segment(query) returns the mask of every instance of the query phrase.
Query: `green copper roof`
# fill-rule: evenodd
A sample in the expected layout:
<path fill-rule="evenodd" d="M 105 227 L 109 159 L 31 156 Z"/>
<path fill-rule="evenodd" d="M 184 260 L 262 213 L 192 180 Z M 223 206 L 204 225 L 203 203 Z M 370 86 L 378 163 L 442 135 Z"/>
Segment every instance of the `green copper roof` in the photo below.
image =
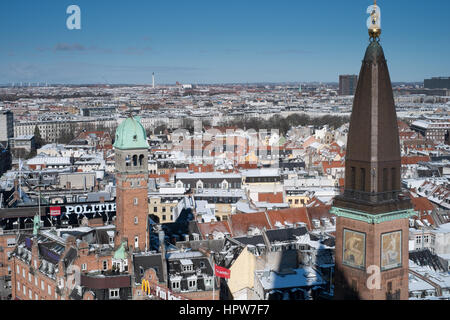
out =
<path fill-rule="evenodd" d="M 127 254 L 125 248 L 125 244 L 126 243 L 122 242 L 119 248 L 115 251 L 114 255 L 114 259 L 120 259 L 125 260 L 127 258 Z"/>
<path fill-rule="evenodd" d="M 116 131 L 114 147 L 118 149 L 132 149 L 149 148 L 146 137 L 146 133 L 144 128 L 140 122 L 140 117 L 129 117 L 121 123 L 118 127 Z"/>
<path fill-rule="evenodd" d="M 335 207 L 332 207 L 330 211 L 331 214 L 365 222 L 371 224 L 378 224 L 384 222 L 391 221 L 399 219 L 406 219 L 411 217 L 415 215 L 414 209 L 408 209 L 390 212 L 375 215 L 359 211 Z"/>

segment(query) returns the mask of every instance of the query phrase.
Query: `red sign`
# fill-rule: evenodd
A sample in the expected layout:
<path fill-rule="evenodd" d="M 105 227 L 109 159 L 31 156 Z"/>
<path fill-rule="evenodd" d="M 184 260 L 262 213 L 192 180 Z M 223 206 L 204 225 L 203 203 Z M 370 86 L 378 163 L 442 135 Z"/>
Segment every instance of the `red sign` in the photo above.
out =
<path fill-rule="evenodd" d="M 59 216 L 61 213 L 61 207 L 57 206 L 59 207 L 50 207 L 50 215 L 53 216 Z"/>
<path fill-rule="evenodd" d="M 226 278 L 229 279 L 231 271 L 228 269 L 215 265 L 215 275 L 222 278 Z"/>

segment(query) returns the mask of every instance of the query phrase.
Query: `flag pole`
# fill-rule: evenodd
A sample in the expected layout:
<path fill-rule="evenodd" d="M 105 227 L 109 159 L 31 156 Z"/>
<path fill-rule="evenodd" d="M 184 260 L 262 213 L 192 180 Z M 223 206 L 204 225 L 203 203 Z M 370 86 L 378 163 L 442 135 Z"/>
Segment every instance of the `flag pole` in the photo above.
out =
<path fill-rule="evenodd" d="M 215 264 L 214 262 L 213 275 L 213 302 L 215 299 L 215 281 L 216 277 L 215 272 Z"/>

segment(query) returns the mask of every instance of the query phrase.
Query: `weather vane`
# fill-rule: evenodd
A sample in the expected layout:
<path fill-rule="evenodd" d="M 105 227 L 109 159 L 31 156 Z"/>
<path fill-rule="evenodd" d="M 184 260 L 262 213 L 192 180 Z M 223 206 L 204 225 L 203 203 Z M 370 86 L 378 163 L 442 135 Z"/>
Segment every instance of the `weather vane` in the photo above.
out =
<path fill-rule="evenodd" d="M 367 13 L 371 15 L 370 16 L 367 20 L 367 25 L 369 33 L 371 40 L 378 40 L 381 34 L 381 12 L 380 8 L 377 4 L 377 1 L 375 0 L 373 5 L 372 5 L 367 8 Z"/>

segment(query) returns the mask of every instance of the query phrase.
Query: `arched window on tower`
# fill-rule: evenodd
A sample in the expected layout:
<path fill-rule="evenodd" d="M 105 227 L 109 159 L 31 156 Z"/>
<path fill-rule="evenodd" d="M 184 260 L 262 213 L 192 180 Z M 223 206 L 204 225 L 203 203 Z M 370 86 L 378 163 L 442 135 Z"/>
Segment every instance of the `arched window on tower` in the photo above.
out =
<path fill-rule="evenodd" d="M 144 155 L 141 154 L 139 157 L 139 166 L 142 166 L 143 165 Z"/>
<path fill-rule="evenodd" d="M 130 166 L 131 160 L 129 155 L 127 155 L 125 159 L 126 166 Z"/>
<path fill-rule="evenodd" d="M 133 166 L 137 166 L 137 155 L 133 155 Z"/>

